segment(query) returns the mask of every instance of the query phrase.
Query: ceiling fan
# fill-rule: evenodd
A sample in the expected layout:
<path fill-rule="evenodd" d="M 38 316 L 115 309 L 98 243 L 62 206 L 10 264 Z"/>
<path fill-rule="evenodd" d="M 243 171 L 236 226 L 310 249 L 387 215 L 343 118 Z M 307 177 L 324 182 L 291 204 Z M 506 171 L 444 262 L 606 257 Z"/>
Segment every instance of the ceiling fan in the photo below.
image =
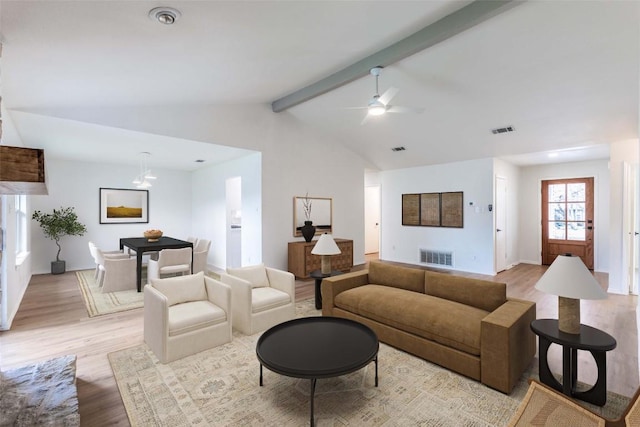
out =
<path fill-rule="evenodd" d="M 382 67 L 375 67 L 370 70 L 370 72 L 375 78 L 375 94 L 369 101 L 367 107 L 354 107 L 357 109 L 367 109 L 367 113 L 360 124 L 363 125 L 368 121 L 371 116 L 378 116 L 387 113 L 415 113 L 419 114 L 423 112 L 425 108 L 391 105 L 390 102 L 394 96 L 398 93 L 399 89 L 390 86 L 381 96 L 379 93 L 379 86 L 378 82 Z"/>

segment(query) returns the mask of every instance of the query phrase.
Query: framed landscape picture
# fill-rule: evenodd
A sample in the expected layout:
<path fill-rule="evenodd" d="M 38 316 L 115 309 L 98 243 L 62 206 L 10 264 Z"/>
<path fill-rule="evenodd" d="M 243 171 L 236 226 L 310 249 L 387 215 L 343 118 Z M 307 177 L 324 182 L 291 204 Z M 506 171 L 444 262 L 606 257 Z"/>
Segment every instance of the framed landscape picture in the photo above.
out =
<path fill-rule="evenodd" d="M 148 190 L 138 190 L 107 188 L 100 188 L 100 224 L 125 223 L 149 223 L 149 195 Z"/>

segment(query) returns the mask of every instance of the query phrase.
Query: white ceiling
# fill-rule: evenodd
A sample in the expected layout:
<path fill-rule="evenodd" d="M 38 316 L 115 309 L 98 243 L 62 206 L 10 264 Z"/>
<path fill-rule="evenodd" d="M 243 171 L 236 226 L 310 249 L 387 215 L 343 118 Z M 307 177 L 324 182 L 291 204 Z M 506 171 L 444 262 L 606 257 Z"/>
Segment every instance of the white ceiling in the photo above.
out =
<path fill-rule="evenodd" d="M 467 1 L 102 1 L 0 1 L 0 29 L 4 42 L 1 67 L 3 107 L 15 122 L 16 129 L 27 146 L 46 148 L 47 156 L 116 163 L 135 162 L 135 153 L 152 151 L 151 165 L 194 170 L 194 159 L 205 159 L 209 165 L 248 153 L 212 144 L 146 134 L 56 118 L 40 112 L 68 108 L 266 104 L 331 74 L 403 38 L 471 2 Z M 640 1 L 530 1 L 515 7 L 452 38 L 383 69 L 380 92 L 393 85 L 401 90 L 391 104 L 425 107 L 424 114 L 387 114 L 360 126 L 364 111 L 344 108 L 365 105 L 374 93 L 374 80 L 370 75 L 278 114 L 288 114 L 323 133 L 330 134 L 369 161 L 373 168 L 388 169 L 487 157 L 503 157 L 520 164 L 608 157 L 608 143 L 638 137 Z M 174 26 L 163 26 L 147 18 L 148 10 L 159 5 L 177 7 L 183 15 Z M 514 133 L 493 135 L 492 128 L 512 125 Z M 559 155 L 551 160 L 544 152 L 560 149 Z M 395 153 L 389 148 L 404 145 L 407 150 Z"/>

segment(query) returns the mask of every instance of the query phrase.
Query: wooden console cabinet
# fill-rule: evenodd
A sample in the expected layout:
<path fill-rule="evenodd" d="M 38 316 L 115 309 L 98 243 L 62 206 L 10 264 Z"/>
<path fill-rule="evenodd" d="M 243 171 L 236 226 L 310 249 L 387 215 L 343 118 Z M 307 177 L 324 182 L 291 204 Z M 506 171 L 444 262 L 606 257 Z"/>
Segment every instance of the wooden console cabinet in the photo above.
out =
<path fill-rule="evenodd" d="M 310 273 L 321 268 L 321 257 L 310 253 L 318 240 L 312 240 L 311 242 L 299 241 L 288 243 L 288 271 L 292 273 L 299 278 L 308 278 Z M 332 269 L 347 272 L 353 267 L 353 241 L 348 239 L 342 239 L 336 238 L 334 239 L 342 254 L 331 256 L 331 265 Z"/>

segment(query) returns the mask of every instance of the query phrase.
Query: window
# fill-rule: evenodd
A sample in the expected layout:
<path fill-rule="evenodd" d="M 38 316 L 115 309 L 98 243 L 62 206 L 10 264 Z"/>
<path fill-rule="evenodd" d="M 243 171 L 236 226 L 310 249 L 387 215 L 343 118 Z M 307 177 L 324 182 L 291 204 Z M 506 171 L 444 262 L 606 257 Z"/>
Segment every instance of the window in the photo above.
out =
<path fill-rule="evenodd" d="M 27 216 L 26 195 L 16 195 L 15 198 L 16 226 L 16 255 L 25 254 L 27 251 Z"/>
<path fill-rule="evenodd" d="M 548 220 L 548 234 L 550 239 L 567 240 L 577 240 L 582 241 L 586 240 L 585 226 L 586 214 L 586 185 L 583 183 L 564 183 L 560 184 L 552 184 L 548 186 L 548 207 L 549 211 Z"/>

